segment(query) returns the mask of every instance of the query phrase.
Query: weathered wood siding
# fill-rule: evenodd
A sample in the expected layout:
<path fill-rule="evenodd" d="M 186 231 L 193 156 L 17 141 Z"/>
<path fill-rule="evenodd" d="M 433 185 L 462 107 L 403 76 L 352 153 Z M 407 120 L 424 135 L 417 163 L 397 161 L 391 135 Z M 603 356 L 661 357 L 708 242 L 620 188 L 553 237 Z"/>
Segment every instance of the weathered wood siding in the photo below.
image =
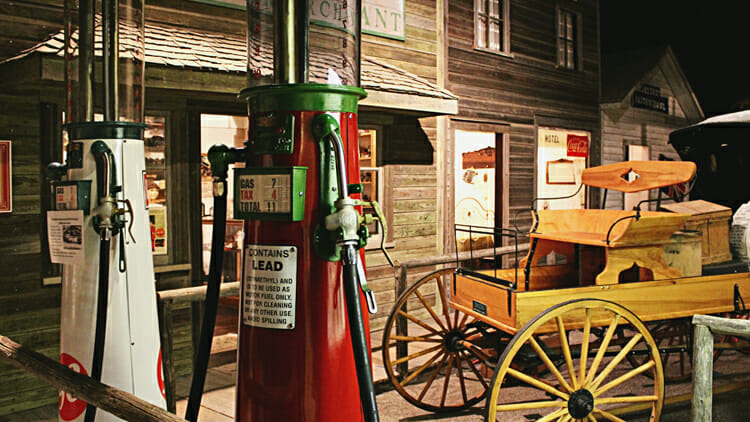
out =
<path fill-rule="evenodd" d="M 438 220 L 439 210 L 443 205 L 438 199 L 438 177 L 440 177 L 436 156 L 432 165 L 385 165 L 385 202 L 381 205 L 390 218 L 391 245 L 388 249 L 394 259 L 401 261 L 432 256 L 442 253 L 443 245 L 438 244 L 438 234 L 442 229 Z M 362 54 L 413 73 L 434 83 L 439 83 L 438 56 L 440 52 L 438 42 L 438 0 L 410 0 L 405 2 L 406 26 L 405 40 L 401 41 L 363 34 Z M 369 282 L 374 290 L 379 309 L 378 313 L 370 316 L 371 329 L 376 330 L 384 325 L 395 301 L 395 280 L 394 273 L 379 250 L 373 250 L 366 253 Z M 424 118 L 419 120 L 434 149 L 438 151 L 439 136 L 437 128 L 437 118 Z M 430 269 L 409 272 L 409 284 L 426 274 Z M 388 130 L 386 126 L 383 142 L 388 143 Z M 371 121 L 368 117 L 362 113 L 361 119 Z"/>
<path fill-rule="evenodd" d="M 596 0 L 554 2 L 542 0 L 510 1 L 510 51 L 507 56 L 474 50 L 474 2 L 470 0 L 449 1 L 447 34 L 448 44 L 448 89 L 459 97 L 459 117 L 463 121 L 509 124 L 510 171 L 509 210 L 502 210 L 511 217 L 518 211 L 528 207 L 535 195 L 536 128 L 548 125 L 545 121 L 554 121 L 557 127 L 590 131 L 592 136 L 591 164 L 597 164 L 595 150 L 599 141 L 598 102 L 599 88 L 598 5 Z M 575 71 L 556 68 L 556 8 L 558 4 L 581 14 L 582 69 Z M 529 218 L 525 212 L 518 218 L 521 223 L 528 224 Z"/>
<path fill-rule="evenodd" d="M 648 73 L 644 78 L 633 86 L 636 90 L 644 84 L 659 88 L 660 96 L 668 98 L 669 114 L 631 106 L 632 93 L 628 94 L 619 102 L 601 104 L 602 149 L 602 164 L 606 164 L 628 160 L 627 152 L 628 145 L 640 145 L 650 147 L 649 156 L 650 160 L 657 160 L 661 154 L 671 159 L 680 160 L 679 156 L 672 146 L 668 144 L 669 134 L 675 130 L 696 123 L 699 117 L 693 118 L 688 117 L 677 99 L 678 95 L 672 90 L 670 82 L 665 73 L 658 67 Z M 622 209 L 624 205 L 624 194 L 617 192 L 608 192 L 606 207 L 612 209 Z M 655 198 L 656 192 L 651 192 L 651 196 Z"/>
<path fill-rule="evenodd" d="M 0 95 L 0 109 L 4 110 L 0 119 L 0 139 L 12 141 L 12 165 L 13 213 L 0 215 L 0 273 L 0 333 L 55 359 L 59 357 L 60 286 L 43 287 L 42 282 L 42 226 L 41 193 L 44 167 L 40 162 L 40 121 L 42 117 L 42 102 L 48 101 L 37 88 L 25 90 L 7 86 Z M 54 402 L 57 396 L 57 391 L 17 368 L 0 363 L 0 372 L 3 376 L 3 381 L 0 385 L 0 415 L 6 414 Z"/>
<path fill-rule="evenodd" d="M 437 52 L 437 45 L 436 0 L 410 0 L 405 2 L 406 23 L 405 28 L 405 40 L 403 41 L 363 34 L 362 55 L 380 59 L 392 65 L 433 81 L 437 78 L 436 58 Z"/>

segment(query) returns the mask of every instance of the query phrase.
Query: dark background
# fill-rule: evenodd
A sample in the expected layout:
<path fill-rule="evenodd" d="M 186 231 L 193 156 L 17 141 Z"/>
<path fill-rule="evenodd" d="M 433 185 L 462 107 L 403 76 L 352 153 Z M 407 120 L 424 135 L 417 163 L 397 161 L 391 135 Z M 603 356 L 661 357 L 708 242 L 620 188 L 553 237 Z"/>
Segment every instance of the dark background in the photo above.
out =
<path fill-rule="evenodd" d="M 718 1 L 634 0 L 602 0 L 600 4 L 601 18 L 601 48 L 603 56 L 611 52 L 628 50 L 633 48 L 667 44 L 671 46 L 691 85 L 706 116 L 736 111 L 737 102 L 750 95 L 750 73 L 747 65 L 750 52 L 750 21 L 743 2 Z"/>

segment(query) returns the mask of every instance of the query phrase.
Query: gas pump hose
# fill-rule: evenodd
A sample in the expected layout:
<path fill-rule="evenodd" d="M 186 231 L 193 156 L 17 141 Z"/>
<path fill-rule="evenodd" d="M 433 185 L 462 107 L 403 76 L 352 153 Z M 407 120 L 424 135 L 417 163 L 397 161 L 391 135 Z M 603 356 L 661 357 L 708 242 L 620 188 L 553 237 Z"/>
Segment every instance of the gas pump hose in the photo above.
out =
<path fill-rule="evenodd" d="M 218 306 L 223 262 L 224 242 L 226 230 L 227 200 L 227 176 L 229 164 L 240 160 L 244 153 L 243 149 L 230 148 L 219 144 L 211 147 L 208 152 L 208 158 L 210 162 L 214 180 L 214 207 L 211 251 L 204 312 L 198 348 L 195 358 L 190 393 L 187 405 L 185 419 L 192 422 L 197 421 L 207 372 Z"/>
<path fill-rule="evenodd" d="M 106 325 L 108 306 L 109 269 L 110 253 L 110 241 L 109 237 L 103 235 L 100 240 L 98 284 L 96 322 L 93 356 L 91 370 L 91 378 L 97 381 L 101 381 L 106 333 Z M 97 408 L 91 404 L 87 404 L 86 410 L 84 418 L 84 422 L 93 422 L 95 418 Z"/>
<path fill-rule="evenodd" d="M 100 204 L 96 211 L 99 217 L 98 230 L 100 238 L 96 318 L 93 353 L 90 377 L 97 381 L 101 381 L 105 345 L 109 295 L 108 294 L 109 285 L 111 234 L 113 227 L 113 210 L 112 203 L 116 189 L 116 182 L 114 158 L 110 149 L 104 142 L 98 141 L 91 146 L 91 151 L 96 161 L 97 185 L 97 197 Z M 84 418 L 84 422 L 94 422 L 97 408 L 91 404 L 87 404 Z"/>
<path fill-rule="evenodd" d="M 341 250 L 343 278 L 348 320 L 350 328 L 351 337 L 361 401 L 365 422 L 378 422 L 379 418 L 372 376 L 370 357 L 364 323 L 360 297 L 357 264 L 357 248 L 352 244 L 347 244 L 342 246 Z"/>
<path fill-rule="evenodd" d="M 205 382 L 214 331 L 220 293 L 221 276 L 223 263 L 224 241 L 225 237 L 227 200 L 226 191 L 226 178 L 214 182 L 224 186 L 222 194 L 214 196 L 214 207 L 211 251 L 204 312 L 198 348 L 195 358 L 191 388 L 185 415 L 185 419 L 192 422 L 197 421 Z"/>

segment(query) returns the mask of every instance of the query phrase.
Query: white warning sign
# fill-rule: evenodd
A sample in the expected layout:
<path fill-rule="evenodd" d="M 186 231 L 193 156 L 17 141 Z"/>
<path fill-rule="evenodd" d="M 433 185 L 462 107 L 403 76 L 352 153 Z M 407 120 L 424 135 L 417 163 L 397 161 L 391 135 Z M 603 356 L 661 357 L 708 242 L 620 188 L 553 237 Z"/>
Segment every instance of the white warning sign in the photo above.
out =
<path fill-rule="evenodd" d="M 276 329 L 291 330 L 295 328 L 296 314 L 297 248 L 293 246 L 259 245 L 246 245 L 245 249 L 242 296 L 242 323 L 250 326 Z"/>

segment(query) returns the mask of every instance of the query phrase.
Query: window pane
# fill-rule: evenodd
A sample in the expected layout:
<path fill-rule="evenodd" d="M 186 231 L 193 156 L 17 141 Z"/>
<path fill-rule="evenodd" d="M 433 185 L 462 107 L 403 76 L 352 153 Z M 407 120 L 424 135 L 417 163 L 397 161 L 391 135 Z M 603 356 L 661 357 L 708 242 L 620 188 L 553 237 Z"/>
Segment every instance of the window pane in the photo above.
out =
<path fill-rule="evenodd" d="M 490 0 L 489 4 L 490 8 L 489 15 L 491 17 L 500 17 L 500 5 L 498 0 Z"/>
<path fill-rule="evenodd" d="M 495 50 L 501 50 L 501 46 L 500 39 L 501 36 L 500 25 L 498 21 L 493 20 L 490 29 L 490 33 L 489 48 Z"/>
<path fill-rule="evenodd" d="M 574 26 L 572 17 L 568 14 L 566 18 L 566 38 L 571 41 L 574 37 Z"/>
<path fill-rule="evenodd" d="M 476 30 L 477 38 L 476 42 L 478 47 L 487 47 L 487 20 L 485 16 L 479 16 Z"/>
<path fill-rule="evenodd" d="M 366 202 L 377 201 L 382 203 L 383 199 L 382 172 L 382 167 L 378 167 L 377 160 L 377 141 L 376 131 L 371 129 L 365 130 L 358 130 L 358 141 L 360 164 L 360 182 L 363 188 L 361 196 L 362 200 Z M 371 237 L 368 241 L 368 247 L 373 246 L 379 246 L 382 236 L 380 226 L 374 222 L 367 226 Z M 370 206 L 363 206 L 363 214 L 374 214 L 374 209 Z"/>

